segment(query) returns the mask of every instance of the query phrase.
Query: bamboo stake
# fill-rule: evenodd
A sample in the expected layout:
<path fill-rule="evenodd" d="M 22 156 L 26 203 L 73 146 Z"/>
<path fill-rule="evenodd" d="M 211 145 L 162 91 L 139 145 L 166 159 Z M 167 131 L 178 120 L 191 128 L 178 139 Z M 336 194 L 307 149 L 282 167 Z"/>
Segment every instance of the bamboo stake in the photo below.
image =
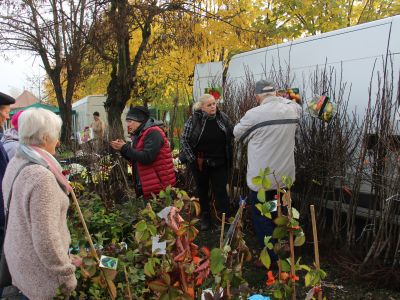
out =
<path fill-rule="evenodd" d="M 311 218 L 312 224 L 313 237 L 314 245 L 314 249 L 315 261 L 316 269 L 319 270 L 320 268 L 319 252 L 318 245 L 318 240 L 316 222 L 314 205 L 310 205 Z M 322 300 L 322 290 L 321 288 L 318 294 L 318 300 Z"/>
<path fill-rule="evenodd" d="M 100 260 L 98 256 L 91 237 L 89 232 L 83 215 L 78 201 L 75 194 L 73 190 L 72 190 L 70 194 L 77 209 L 80 220 L 84 229 L 86 238 L 90 246 L 91 252 L 93 256 L 96 260 L 98 264 L 100 264 Z M 107 289 L 111 298 L 111 299 L 115 299 L 115 297 L 109 285 L 107 280 L 105 280 L 105 281 L 107 285 Z M 100 268 L 101 273 L 103 274 L 104 278 L 106 278 L 104 272 L 102 268 Z"/>
<path fill-rule="evenodd" d="M 128 276 L 127 270 L 125 265 L 124 267 L 124 270 L 126 283 L 127 285 L 126 287 L 128 295 L 128 299 L 131 300 L 132 300 L 132 296 L 131 292 L 130 287 Z"/>
<path fill-rule="evenodd" d="M 84 229 L 86 238 L 90 246 L 92 255 L 96 260 L 99 264 L 100 261 L 96 251 L 91 237 L 89 232 L 83 215 L 78 201 L 74 192 L 73 190 L 71 193 L 71 196 L 76 207 L 78 212 L 79 217 Z"/>
<path fill-rule="evenodd" d="M 282 216 L 281 205 L 281 195 L 279 185 L 279 183 L 277 183 L 278 187 L 277 192 L 278 190 L 277 199 L 277 213 L 278 217 L 280 217 Z M 278 257 L 278 280 L 281 281 L 281 277 L 280 275 L 282 272 L 282 262 L 279 256 Z"/>
<path fill-rule="evenodd" d="M 275 175 L 275 173 L 273 173 L 273 176 L 277 186 L 277 216 L 280 217 L 282 216 L 281 201 L 281 191 L 279 183 Z M 279 282 L 281 282 L 280 275 L 282 272 L 282 263 L 280 258 L 278 255 L 278 262 L 277 260 L 278 268 L 278 278 Z"/>
<path fill-rule="evenodd" d="M 222 216 L 222 223 L 221 227 L 220 240 L 220 247 L 222 250 L 224 235 L 225 217 L 225 213 L 223 213 Z"/>
<path fill-rule="evenodd" d="M 290 231 L 289 234 L 290 255 L 291 266 L 292 282 L 292 300 L 295 300 L 296 298 L 296 287 L 295 285 L 296 283 L 294 279 L 295 275 L 295 265 L 294 246 L 294 240 L 292 231 Z M 292 217 L 291 202 L 292 202 L 291 198 L 290 191 L 287 192 L 289 196 L 288 199 L 288 215 L 290 219 Z"/>

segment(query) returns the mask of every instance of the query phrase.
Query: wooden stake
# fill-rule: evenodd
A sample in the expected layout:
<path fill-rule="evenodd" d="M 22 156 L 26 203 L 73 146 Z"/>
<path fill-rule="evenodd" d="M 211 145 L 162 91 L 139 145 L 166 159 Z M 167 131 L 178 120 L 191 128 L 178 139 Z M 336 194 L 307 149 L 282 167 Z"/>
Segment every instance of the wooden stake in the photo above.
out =
<path fill-rule="evenodd" d="M 83 215 L 78 201 L 75 194 L 73 190 L 72 190 L 70 194 L 76 207 L 81 222 L 84 229 L 85 235 L 88 242 L 90 246 L 91 252 L 93 256 L 96 260 L 99 265 L 100 261 L 100 260 L 98 256 L 91 237 L 89 232 Z M 113 292 L 110 287 L 107 280 L 105 280 L 107 285 L 107 289 L 111 298 L 111 299 L 115 299 Z M 103 275 L 105 279 L 106 277 L 104 271 L 101 267 L 100 270 Z"/>
<path fill-rule="evenodd" d="M 295 264 L 294 245 L 294 239 L 292 231 L 290 231 L 289 234 L 290 255 L 291 266 L 292 284 L 292 300 L 295 300 L 296 298 L 296 283 L 294 279 L 295 275 Z M 291 191 L 287 192 L 289 196 L 288 199 L 288 215 L 290 219 L 292 216 L 291 204 L 292 204 L 291 196 L 290 192 Z"/>
<path fill-rule="evenodd" d="M 220 249 L 222 249 L 223 245 L 224 233 L 225 217 L 225 213 L 223 213 L 222 216 L 222 223 L 221 227 L 220 240 Z"/>
<path fill-rule="evenodd" d="M 126 283 L 127 285 L 126 287 L 128 295 L 128 299 L 131 300 L 132 300 L 132 296 L 130 288 L 129 280 L 127 271 L 126 266 L 124 266 L 124 270 Z"/>
<path fill-rule="evenodd" d="M 281 203 L 281 196 L 279 184 L 276 180 L 278 188 L 277 191 L 278 191 L 277 196 L 277 216 L 280 217 L 282 216 Z M 280 258 L 278 255 L 278 263 L 277 261 L 278 267 L 278 279 L 280 283 L 281 281 L 280 277 L 281 278 L 280 274 L 282 273 L 282 263 Z"/>
<path fill-rule="evenodd" d="M 315 261 L 316 269 L 319 270 L 320 268 L 319 252 L 318 245 L 318 240 L 316 222 L 314 205 L 310 205 L 310 209 L 312 225 L 313 236 L 314 248 Z M 318 300 L 322 300 L 322 289 L 321 289 L 318 294 Z"/>
<path fill-rule="evenodd" d="M 100 261 L 95 248 L 91 237 L 89 232 L 83 215 L 78 201 L 74 192 L 73 190 L 71 193 L 71 196 L 76 207 L 78 212 L 79 217 L 84 229 L 86 238 L 90 246 L 92 255 L 96 260 L 99 264 Z"/>

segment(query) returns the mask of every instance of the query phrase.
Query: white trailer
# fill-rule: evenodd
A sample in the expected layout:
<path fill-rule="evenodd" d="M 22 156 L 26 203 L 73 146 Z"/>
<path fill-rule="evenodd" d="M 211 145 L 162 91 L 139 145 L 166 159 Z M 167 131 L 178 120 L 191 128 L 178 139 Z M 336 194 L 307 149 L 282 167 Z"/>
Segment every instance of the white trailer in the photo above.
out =
<path fill-rule="evenodd" d="M 209 62 L 211 63 L 196 64 L 194 72 L 193 94 L 193 98 L 196 102 L 199 97 L 203 94 L 206 88 L 211 87 L 222 87 L 223 63 L 221 62 Z"/>
<path fill-rule="evenodd" d="M 107 95 L 89 95 L 79 100 L 72 105 L 73 110 L 75 110 L 77 115 L 76 119 L 78 120 L 76 125 L 77 131 L 83 130 L 85 127 L 90 125 L 93 121 L 93 113 L 97 111 L 100 115 L 100 118 L 106 123 L 108 128 L 107 114 L 104 107 L 104 104 L 107 98 Z M 122 113 L 121 119 L 123 126 L 126 138 L 128 135 L 126 131 L 125 121 L 126 109 L 125 109 L 123 115 Z"/>
<path fill-rule="evenodd" d="M 371 76 L 374 72 L 372 83 L 372 95 L 375 95 L 377 87 L 378 73 L 382 75 L 383 71 L 383 62 L 388 53 L 388 61 L 393 63 L 393 69 L 389 69 L 394 73 L 394 86 L 397 86 L 400 67 L 400 15 L 379 20 L 293 41 L 254 50 L 235 55 L 230 59 L 227 76 L 231 83 L 241 84 L 245 81 L 247 69 L 256 80 L 276 78 L 278 69 L 290 74 L 292 81 L 291 87 L 298 87 L 303 97 L 307 100 L 312 96 L 310 78 L 317 69 L 322 70 L 325 66 L 334 68 L 338 76 L 342 75 L 342 81 L 347 83 L 347 87 L 351 89 L 349 105 L 349 112 L 357 109 L 357 113 L 363 113 L 367 106 Z M 220 61 L 219 64 L 213 63 L 197 65 L 194 74 L 194 85 L 193 96 L 196 101 L 199 93 L 204 93 L 204 86 L 209 87 L 212 82 L 218 81 L 223 71 L 223 65 Z M 396 88 L 393 95 L 396 96 Z M 286 72 L 289 68 L 291 72 Z"/>

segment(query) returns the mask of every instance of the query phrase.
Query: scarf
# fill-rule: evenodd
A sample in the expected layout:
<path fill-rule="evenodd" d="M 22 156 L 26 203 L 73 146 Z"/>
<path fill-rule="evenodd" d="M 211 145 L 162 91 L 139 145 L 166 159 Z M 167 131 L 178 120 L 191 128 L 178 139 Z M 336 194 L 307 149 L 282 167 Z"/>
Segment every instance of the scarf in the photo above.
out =
<path fill-rule="evenodd" d="M 18 149 L 18 153 L 29 161 L 39 165 L 43 166 L 51 171 L 55 177 L 58 183 L 67 195 L 72 192 L 72 188 L 68 181 L 62 173 L 62 167 L 58 162 L 50 153 L 43 149 L 39 147 L 31 145 L 20 144 Z"/>

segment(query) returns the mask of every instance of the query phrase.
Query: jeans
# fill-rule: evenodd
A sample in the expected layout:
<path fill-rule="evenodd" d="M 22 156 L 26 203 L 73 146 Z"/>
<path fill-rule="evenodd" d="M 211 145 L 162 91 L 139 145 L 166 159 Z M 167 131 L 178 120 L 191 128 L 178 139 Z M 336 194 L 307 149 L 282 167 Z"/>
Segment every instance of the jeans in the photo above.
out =
<path fill-rule="evenodd" d="M 203 169 L 201 172 L 193 162 L 190 167 L 196 183 L 197 196 L 199 197 L 201 209 L 202 213 L 209 214 L 211 207 L 210 205 L 211 201 L 209 197 L 210 181 L 211 183 L 211 187 L 216 201 L 216 205 L 217 211 L 221 213 L 224 212 L 229 216 L 229 199 L 226 188 L 227 184 L 228 173 L 228 169 L 226 165 L 211 167 L 204 164 Z"/>
<path fill-rule="evenodd" d="M 250 203 L 251 205 L 253 226 L 255 231 L 258 242 L 262 249 L 264 246 L 264 236 L 271 236 L 276 226 L 273 221 L 277 216 L 276 212 L 271 212 L 272 218 L 270 219 L 260 214 L 261 213 L 255 205 L 259 202 L 257 196 L 257 192 L 251 191 Z M 277 194 L 277 190 L 266 191 L 266 201 L 273 200 L 275 195 Z M 273 250 L 268 250 L 270 256 L 272 261 L 277 261 L 278 257 Z M 275 244 L 276 240 L 275 239 L 271 239 L 272 244 Z"/>

